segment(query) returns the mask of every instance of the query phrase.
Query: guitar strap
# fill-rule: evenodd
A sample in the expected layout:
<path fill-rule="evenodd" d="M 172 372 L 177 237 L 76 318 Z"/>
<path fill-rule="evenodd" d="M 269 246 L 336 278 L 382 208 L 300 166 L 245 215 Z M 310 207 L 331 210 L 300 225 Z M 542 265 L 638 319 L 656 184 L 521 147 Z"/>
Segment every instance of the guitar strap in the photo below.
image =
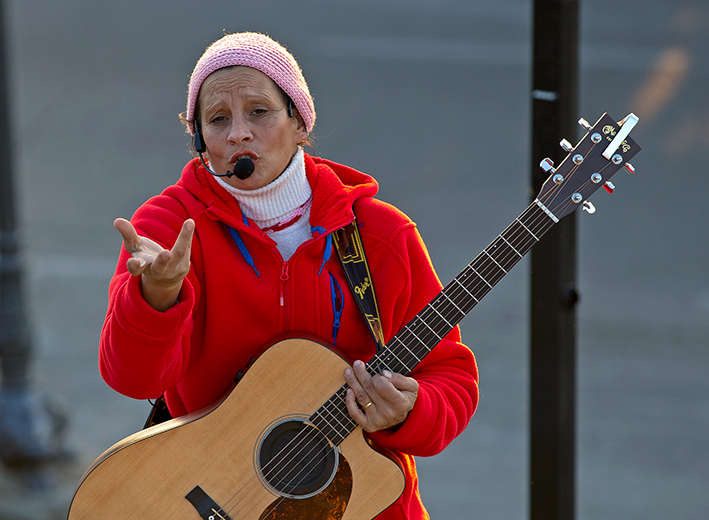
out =
<path fill-rule="evenodd" d="M 375 343 L 377 354 L 381 351 L 385 345 L 380 317 L 369 268 L 356 219 L 351 223 L 333 233 L 333 243 L 342 264 L 348 283 Z M 154 403 L 145 424 L 144 429 L 166 421 L 172 418 L 169 412 L 163 395 Z"/>
<path fill-rule="evenodd" d="M 352 223 L 340 229 L 333 233 L 334 245 L 342 264 L 348 283 L 376 345 L 377 353 L 381 352 L 385 345 L 379 311 L 367 260 L 363 246 L 356 219 Z"/>

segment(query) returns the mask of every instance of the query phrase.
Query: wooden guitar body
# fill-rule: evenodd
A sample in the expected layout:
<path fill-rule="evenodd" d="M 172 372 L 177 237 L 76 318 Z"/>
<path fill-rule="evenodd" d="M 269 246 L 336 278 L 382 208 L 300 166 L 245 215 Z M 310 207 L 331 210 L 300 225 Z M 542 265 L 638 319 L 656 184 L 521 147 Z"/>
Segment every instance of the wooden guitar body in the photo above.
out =
<path fill-rule="evenodd" d="M 68 520 L 120 520 L 259 519 L 330 519 L 357 520 L 373 518 L 400 496 L 404 488 L 404 473 L 395 462 L 371 449 L 359 428 L 334 447 L 314 429 L 304 426 L 308 418 L 344 384 L 344 371 L 348 364 L 336 354 L 319 344 L 306 339 L 288 339 L 275 344 L 262 354 L 227 398 L 212 409 L 169 421 L 130 436 L 112 447 L 97 459 L 84 475 L 70 507 Z M 290 464 L 278 459 L 289 450 L 302 453 L 304 458 Z"/>

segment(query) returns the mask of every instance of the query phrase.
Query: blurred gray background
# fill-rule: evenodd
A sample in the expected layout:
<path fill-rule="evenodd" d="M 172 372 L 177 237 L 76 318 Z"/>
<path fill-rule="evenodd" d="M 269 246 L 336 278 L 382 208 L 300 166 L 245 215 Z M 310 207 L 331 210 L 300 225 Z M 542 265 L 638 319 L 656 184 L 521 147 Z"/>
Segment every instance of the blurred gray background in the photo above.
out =
<path fill-rule="evenodd" d="M 246 30 L 265 32 L 288 47 L 300 62 L 317 105 L 316 153 L 374 175 L 380 181 L 380 197 L 400 207 L 418 223 L 443 283 L 447 283 L 528 204 L 530 178 L 531 0 L 322 0 L 278 1 L 14 0 L 6 2 L 10 43 L 13 132 L 28 308 L 35 348 L 34 389 L 64 403 L 70 419 L 69 444 L 77 455 L 76 463 L 62 474 L 51 498 L 24 491 L 1 469 L 0 518 L 62 518 L 79 475 L 105 448 L 141 427 L 149 405 L 117 395 L 101 381 L 97 368 L 97 343 L 106 307 L 107 287 L 121 243 L 111 223 L 118 216 L 129 217 L 143 201 L 177 179 L 188 157 L 187 138 L 176 116 L 184 109 L 189 74 L 205 47 L 224 33 Z M 595 195 L 596 215 L 579 215 L 579 244 L 577 517 L 584 520 L 706 518 L 709 507 L 709 328 L 708 221 L 709 81 L 709 2 L 697 0 L 581 0 L 581 113 L 592 123 L 605 111 L 618 120 L 633 110 L 641 119 L 632 136 L 644 149 L 634 161 L 636 175 L 616 175 L 616 193 Z M 463 321 L 463 337 L 477 355 L 481 376 L 481 406 L 467 430 L 440 456 L 419 460 L 422 495 L 434 519 L 467 518 L 505 520 L 528 518 L 528 264 L 525 260 Z M 30 497 L 17 507 L 15 497 Z"/>

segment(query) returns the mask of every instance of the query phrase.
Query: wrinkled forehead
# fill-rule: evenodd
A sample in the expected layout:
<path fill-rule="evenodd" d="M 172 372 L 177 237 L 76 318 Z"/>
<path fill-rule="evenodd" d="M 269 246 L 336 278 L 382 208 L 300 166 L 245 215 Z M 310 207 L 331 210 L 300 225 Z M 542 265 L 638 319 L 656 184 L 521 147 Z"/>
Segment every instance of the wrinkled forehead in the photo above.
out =
<path fill-rule="evenodd" d="M 262 72 L 254 68 L 243 66 L 230 66 L 218 70 L 210 74 L 204 81 L 200 89 L 197 106 L 200 112 L 209 107 L 233 99 L 250 100 L 259 99 L 276 104 L 286 103 L 287 96 L 282 90 L 272 79 Z"/>

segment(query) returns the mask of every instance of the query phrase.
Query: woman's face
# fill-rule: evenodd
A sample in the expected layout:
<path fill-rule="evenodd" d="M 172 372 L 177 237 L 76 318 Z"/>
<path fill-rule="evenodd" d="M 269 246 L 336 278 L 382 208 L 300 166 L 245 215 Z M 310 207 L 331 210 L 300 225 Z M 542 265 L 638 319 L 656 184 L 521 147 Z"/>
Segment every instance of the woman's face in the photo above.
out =
<path fill-rule="evenodd" d="M 206 78 L 201 87 L 198 102 L 201 126 L 211 168 L 221 174 L 233 171 L 235 162 L 243 155 L 247 155 L 253 160 L 255 167 L 253 174 L 244 181 L 235 177 L 222 177 L 226 182 L 239 189 L 257 189 L 273 181 L 286 169 L 297 150 L 297 146 L 307 138 L 307 131 L 301 118 L 294 108 L 294 117 L 289 117 L 287 107 L 279 88 L 268 76 L 253 68 L 237 66 L 217 70 Z"/>

